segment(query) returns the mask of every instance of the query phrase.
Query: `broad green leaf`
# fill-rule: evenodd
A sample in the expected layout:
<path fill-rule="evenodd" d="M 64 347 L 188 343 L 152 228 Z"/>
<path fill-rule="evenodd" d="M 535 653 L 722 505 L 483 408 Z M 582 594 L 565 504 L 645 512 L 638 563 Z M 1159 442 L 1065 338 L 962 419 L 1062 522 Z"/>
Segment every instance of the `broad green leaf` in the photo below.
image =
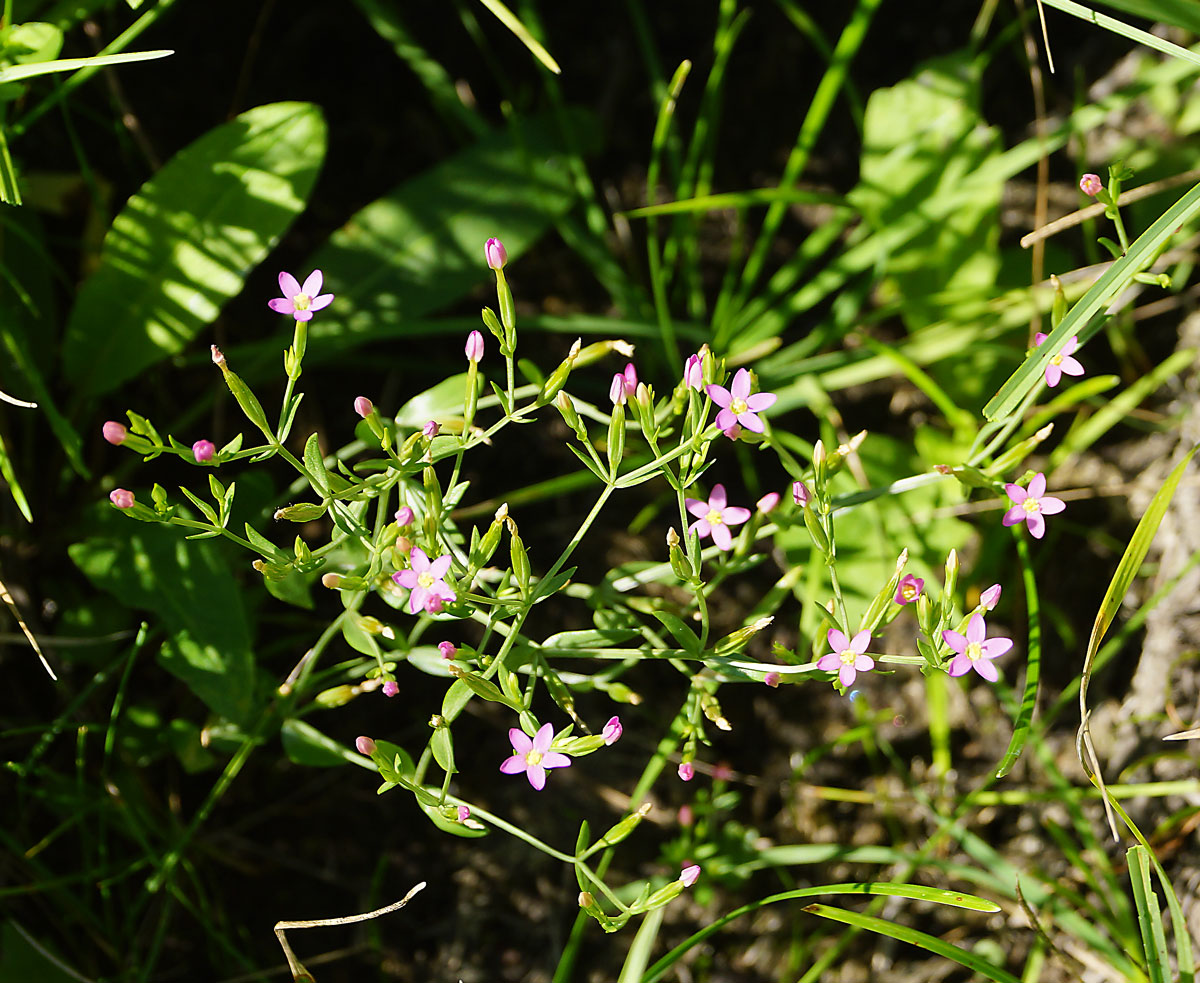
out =
<path fill-rule="evenodd" d="M 72 560 L 97 587 L 115 595 L 126 606 L 155 612 L 168 633 L 158 657 L 161 665 L 184 682 L 213 711 L 240 725 L 249 724 L 254 712 L 254 665 L 241 591 L 217 547 L 210 542 L 185 541 L 182 531 L 152 523 L 133 523 L 106 507 L 97 522 L 98 533 L 67 548 Z"/>
<path fill-rule="evenodd" d="M 461 417 L 464 409 L 467 375 L 463 373 L 443 380 L 431 388 L 412 397 L 400 408 L 395 417 L 396 423 L 402 427 L 418 429 L 431 420 L 443 420 L 450 417 Z"/>
<path fill-rule="evenodd" d="M 281 738 L 283 747 L 288 759 L 297 764 L 316 767 L 329 767 L 338 766 L 348 763 L 359 763 L 359 756 L 306 722 L 294 718 L 285 720 L 281 728 Z"/>
<path fill-rule="evenodd" d="M 679 617 L 666 611 L 654 610 L 652 614 L 671 634 L 676 642 L 689 654 L 697 655 L 701 652 L 700 638 Z"/>
<path fill-rule="evenodd" d="M 107 392 L 167 356 L 181 351 L 217 316 L 223 304 L 240 291 L 245 277 L 266 255 L 304 207 L 325 154 L 325 126 L 319 107 L 306 103 L 279 103 L 257 107 L 208 133 L 176 155 L 128 201 L 107 234 L 99 268 L 82 286 L 68 322 L 63 354 L 66 379 L 84 396 Z"/>

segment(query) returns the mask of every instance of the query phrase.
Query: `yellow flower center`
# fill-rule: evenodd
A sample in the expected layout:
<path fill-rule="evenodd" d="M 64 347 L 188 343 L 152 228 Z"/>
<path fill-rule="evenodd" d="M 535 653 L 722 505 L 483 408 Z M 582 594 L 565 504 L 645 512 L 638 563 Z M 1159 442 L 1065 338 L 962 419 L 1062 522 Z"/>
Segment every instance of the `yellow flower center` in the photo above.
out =
<path fill-rule="evenodd" d="M 859 653 L 858 653 L 851 649 L 844 649 L 839 656 L 843 664 L 848 665 L 854 665 Z"/>
<path fill-rule="evenodd" d="M 978 661 L 982 656 L 982 647 L 980 643 L 969 643 L 966 647 L 964 654 L 971 662 Z"/>
<path fill-rule="evenodd" d="M 311 303 L 311 299 L 308 295 L 301 293 L 293 297 L 293 305 L 296 310 L 307 310 Z"/>
<path fill-rule="evenodd" d="M 907 601 L 912 602 L 917 596 L 917 590 L 914 584 L 906 584 L 901 589 L 901 596 Z"/>
<path fill-rule="evenodd" d="M 1032 514 L 1040 511 L 1040 502 L 1031 496 L 1025 499 L 1021 506 L 1026 513 Z"/>
<path fill-rule="evenodd" d="M 543 760 L 543 754 L 536 750 L 530 750 L 526 755 L 527 764 L 532 765 L 537 765 Z"/>
<path fill-rule="evenodd" d="M 706 521 L 711 525 L 719 525 L 723 524 L 723 516 L 720 510 L 710 508 L 709 512 L 705 516 Z"/>
<path fill-rule="evenodd" d="M 418 582 L 419 586 L 428 590 L 430 588 L 436 583 L 436 580 L 430 572 L 425 572 L 418 575 Z"/>
<path fill-rule="evenodd" d="M 1051 364 L 1057 366 L 1061 365 L 1064 355 L 1059 354 L 1052 357 L 1050 361 Z"/>
<path fill-rule="evenodd" d="M 730 412 L 737 416 L 744 414 L 748 411 L 748 406 L 745 400 L 733 396 L 729 408 Z"/>

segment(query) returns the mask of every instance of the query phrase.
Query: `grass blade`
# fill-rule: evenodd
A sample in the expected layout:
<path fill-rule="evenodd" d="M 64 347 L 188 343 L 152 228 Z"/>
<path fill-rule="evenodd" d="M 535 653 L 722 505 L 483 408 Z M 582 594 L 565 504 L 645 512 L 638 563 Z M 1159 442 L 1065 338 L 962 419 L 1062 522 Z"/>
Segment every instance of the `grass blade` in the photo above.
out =
<path fill-rule="evenodd" d="M 8 83 L 46 74 L 97 68 L 125 63 L 160 59 L 175 54 L 171 49 L 159 49 L 140 52 L 134 52 L 69 59 L 58 59 L 30 64 L 16 65 L 0 70 L 0 84 Z"/>
<path fill-rule="evenodd" d="M 1147 969 L 1151 983 L 1165 983 L 1169 977 L 1168 960 L 1163 925 L 1157 897 L 1152 888 L 1146 848 L 1136 844 L 1127 851 L 1128 866 Z"/>
<path fill-rule="evenodd" d="M 1102 28 L 1173 57 L 1189 61 L 1200 65 L 1200 56 L 1187 49 L 1116 19 L 1069 0 L 1042 0 L 1046 5 L 1058 9 L 1075 17 L 1092 22 Z"/>
<path fill-rule="evenodd" d="M 1040 678 L 1041 646 L 1040 615 L 1036 579 L 1029 555 L 1027 537 L 1014 533 L 1025 588 L 1028 625 L 1027 660 L 1025 685 L 1020 707 L 1009 746 L 995 772 L 995 779 L 1004 778 L 1019 758 L 1030 733 L 1033 714 L 1036 707 L 1038 688 Z"/>
<path fill-rule="evenodd" d="M 521 21 L 499 0 L 479 0 L 482 4 L 516 36 L 542 64 L 555 74 L 561 74 L 561 69 L 555 60 L 549 53 L 534 37 Z"/>

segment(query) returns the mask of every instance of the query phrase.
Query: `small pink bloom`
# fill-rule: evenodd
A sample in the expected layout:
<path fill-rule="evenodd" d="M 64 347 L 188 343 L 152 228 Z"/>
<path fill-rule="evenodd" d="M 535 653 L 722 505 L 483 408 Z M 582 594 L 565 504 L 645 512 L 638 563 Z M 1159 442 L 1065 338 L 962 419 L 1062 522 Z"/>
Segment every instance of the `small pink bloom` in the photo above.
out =
<path fill-rule="evenodd" d="M 681 780 L 688 782 L 694 778 L 695 771 L 692 763 L 686 761 L 679 764 L 677 771 L 678 775 Z"/>
<path fill-rule="evenodd" d="M 571 766 L 571 761 L 566 754 L 549 750 L 554 736 L 551 724 L 545 723 L 532 739 L 518 728 L 510 728 L 509 737 L 514 753 L 501 764 L 500 769 L 505 774 L 513 775 L 525 772 L 533 789 L 540 790 L 544 788 L 546 781 L 546 770 Z"/>
<path fill-rule="evenodd" d="M 685 504 L 690 514 L 698 518 L 688 528 L 689 533 L 694 530 L 702 537 L 711 536 L 713 542 L 719 549 L 727 551 L 732 548 L 732 537 L 729 527 L 740 524 L 748 520 L 751 514 L 747 508 L 727 506 L 726 492 L 722 484 L 717 484 L 713 488 L 707 503 L 697 499 L 685 498 Z"/>
<path fill-rule="evenodd" d="M 905 576 L 899 581 L 894 598 L 895 603 L 905 605 L 915 601 L 923 589 L 924 580 L 910 574 Z"/>
<path fill-rule="evenodd" d="M 398 683 L 394 680 L 388 680 L 383 683 L 382 691 L 385 696 L 390 698 L 398 695 L 399 690 Z"/>
<path fill-rule="evenodd" d="M 470 817 L 470 808 L 464 805 L 459 805 L 456 813 L 458 822 L 464 822 Z"/>
<path fill-rule="evenodd" d="M 365 419 L 370 416 L 374 409 L 373 403 L 368 397 L 362 396 L 357 396 L 354 401 L 354 410 L 361 418 Z"/>
<path fill-rule="evenodd" d="M 701 871 L 700 865 L 692 865 L 687 867 L 683 868 L 678 879 L 685 887 L 691 887 L 696 881 Z"/>
<path fill-rule="evenodd" d="M 987 611 L 993 610 L 997 605 L 1001 595 L 1002 590 L 1001 585 L 997 584 L 983 591 L 980 596 L 980 605 Z"/>
<path fill-rule="evenodd" d="M 443 660 L 453 660 L 457 654 L 458 649 L 454 644 L 448 641 L 443 641 L 438 643 L 438 648 Z"/>
<path fill-rule="evenodd" d="M 414 547 L 410 553 L 411 569 L 394 573 L 393 580 L 400 586 L 410 589 L 409 606 L 410 613 L 415 614 L 424 608 L 427 600 L 431 596 L 437 596 L 444 601 L 454 601 L 457 597 L 456 593 L 445 583 L 444 578 L 451 566 L 451 556 L 447 554 L 442 555 L 431 561 L 419 547 Z"/>
<path fill-rule="evenodd" d="M 209 440 L 202 439 L 194 443 L 192 447 L 192 452 L 195 460 L 200 463 L 205 463 L 212 460 L 216 451 L 215 445 Z"/>
<path fill-rule="evenodd" d="M 136 498 L 132 492 L 122 488 L 117 488 L 110 492 L 109 498 L 112 504 L 119 509 L 127 509 L 133 507 Z"/>
<path fill-rule="evenodd" d="M 1095 197 L 1103 188 L 1103 184 L 1100 177 L 1093 173 L 1086 173 L 1080 179 L 1079 186 L 1081 191 L 1091 197 Z"/>
<path fill-rule="evenodd" d="M 473 363 L 478 363 L 482 358 L 484 354 L 484 340 L 480 330 L 472 330 L 468 336 L 464 351 L 468 360 Z"/>
<path fill-rule="evenodd" d="M 356 738 L 355 747 L 362 755 L 370 756 L 376 749 L 376 744 L 373 739 L 366 736 L 360 736 Z"/>
<path fill-rule="evenodd" d="M 402 527 L 408 526 L 413 522 L 415 517 L 412 508 L 408 506 L 402 506 L 395 514 L 394 518 L 396 523 Z"/>
<path fill-rule="evenodd" d="M 1045 369 L 1045 381 L 1048 387 L 1052 388 L 1058 385 L 1063 374 L 1074 376 L 1082 376 L 1086 372 L 1081 363 L 1071 356 L 1076 351 L 1078 344 L 1078 336 L 1072 336 L 1063 345 L 1057 354 L 1051 358 Z M 1048 335 L 1039 331 L 1035 336 L 1036 346 L 1040 347 L 1046 340 Z"/>
<path fill-rule="evenodd" d="M 296 321 L 309 321 L 315 312 L 327 307 L 334 300 L 334 294 L 320 294 L 324 276 L 320 270 L 315 270 L 306 279 L 302 287 L 290 273 L 280 272 L 278 280 L 282 297 L 273 299 L 268 302 L 270 308 L 279 313 L 292 315 Z"/>
<path fill-rule="evenodd" d="M 866 672 L 874 669 L 874 659 L 864 654 L 871 640 L 868 630 L 859 631 L 853 638 L 848 640 L 840 630 L 830 628 L 827 638 L 832 650 L 816 662 L 816 668 L 827 671 L 838 671 L 839 680 L 844 687 L 852 686 L 858 672 Z"/>
<path fill-rule="evenodd" d="M 507 253 L 505 248 L 501 241 L 497 238 L 489 238 L 485 245 L 485 256 L 488 266 L 493 270 L 499 270 L 503 269 L 507 262 Z"/>
<path fill-rule="evenodd" d="M 769 492 L 759 499 L 756 505 L 757 510 L 764 514 L 768 514 L 778 505 L 781 496 L 775 492 Z"/>
<path fill-rule="evenodd" d="M 798 506 L 802 507 L 806 506 L 811 499 L 810 493 L 803 481 L 797 480 L 792 483 L 792 495 L 794 503 Z"/>
<path fill-rule="evenodd" d="M 627 398 L 627 394 L 625 384 L 625 376 L 621 373 L 616 373 L 613 377 L 610 386 L 609 396 L 614 406 L 624 404 Z"/>
<path fill-rule="evenodd" d="M 708 385 L 706 391 L 714 403 L 722 408 L 716 418 L 716 424 L 723 431 L 728 431 L 735 423 L 755 433 L 762 433 L 766 427 L 757 415 L 774 404 L 777 398 L 775 394 L 765 393 L 750 394 L 751 380 L 749 371 L 743 368 L 738 370 L 729 389 L 715 384 Z"/>
<path fill-rule="evenodd" d="M 443 599 L 436 594 L 431 593 L 426 598 L 424 604 L 424 608 L 427 613 L 434 614 L 440 613 L 443 609 L 444 605 Z"/>
<path fill-rule="evenodd" d="M 685 363 L 683 378 L 684 382 L 688 387 L 697 391 L 701 391 L 703 383 L 703 370 L 702 357 L 698 354 L 694 354 L 689 356 Z"/>
<path fill-rule="evenodd" d="M 777 672 L 767 672 L 764 678 L 764 683 L 772 688 L 776 688 L 780 685 L 781 679 L 781 675 Z"/>
<path fill-rule="evenodd" d="M 634 366 L 631 361 L 626 366 L 622 374 L 624 388 L 626 397 L 630 399 L 635 398 L 638 385 L 638 377 Z"/>
<path fill-rule="evenodd" d="M 1030 480 L 1028 490 L 1010 482 L 1004 486 L 1006 493 L 1014 505 L 1005 514 L 1002 521 L 1004 526 L 1011 526 L 1025 521 L 1032 536 L 1041 540 L 1045 532 L 1045 522 L 1043 516 L 1061 513 L 1065 508 L 1065 504 L 1061 499 L 1045 495 L 1046 481 L 1044 474 L 1039 472 Z"/>
<path fill-rule="evenodd" d="M 103 424 L 102 433 L 104 440 L 113 445 L 118 445 L 122 444 L 128 435 L 128 431 L 125 425 L 115 421 L 108 421 Z"/>
<path fill-rule="evenodd" d="M 943 640 L 956 654 L 947 667 L 950 676 L 960 676 L 972 669 L 988 681 L 995 682 L 998 678 L 998 671 L 991 661 L 1007 653 L 1013 646 L 1012 640 L 1005 637 L 986 639 L 986 626 L 982 615 L 974 614 L 968 622 L 965 635 L 949 630 L 942 631 Z"/>
<path fill-rule="evenodd" d="M 694 823 L 694 813 L 692 808 L 689 804 L 684 804 L 679 807 L 677 815 L 677 819 L 680 826 L 689 827 Z"/>
<path fill-rule="evenodd" d="M 440 424 L 435 421 L 431 420 L 426 423 L 422 429 L 422 432 L 425 437 L 431 439 L 437 436 L 440 432 Z"/>
<path fill-rule="evenodd" d="M 618 715 L 614 715 L 605 723 L 602 733 L 606 746 L 612 745 L 622 736 L 623 728 L 620 719 Z"/>

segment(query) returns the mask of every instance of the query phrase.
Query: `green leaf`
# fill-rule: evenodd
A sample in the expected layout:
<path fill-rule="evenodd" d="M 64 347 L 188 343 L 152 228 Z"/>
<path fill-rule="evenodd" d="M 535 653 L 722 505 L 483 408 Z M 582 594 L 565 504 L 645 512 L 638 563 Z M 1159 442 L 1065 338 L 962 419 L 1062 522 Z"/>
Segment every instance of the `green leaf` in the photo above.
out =
<path fill-rule="evenodd" d="M 0 473 L 3 477 L 8 487 L 9 493 L 26 521 L 32 523 L 33 517 L 26 497 L 13 468 L 11 459 L 1 437 L 0 439 Z"/>
<path fill-rule="evenodd" d="M 241 590 L 218 549 L 209 542 L 186 542 L 178 530 L 156 524 L 130 524 L 105 505 L 95 522 L 96 534 L 67 548 L 72 560 L 97 587 L 114 595 L 128 607 L 153 611 L 169 634 L 159 654 L 159 663 L 183 682 L 213 711 L 240 725 L 249 725 L 255 713 L 254 664 Z"/>
<path fill-rule="evenodd" d="M 1151 883 L 1148 851 L 1139 844 L 1129 848 L 1127 852 L 1127 861 L 1145 959 L 1151 983 L 1166 983 L 1170 978 L 1169 962 L 1159 901 Z"/>
<path fill-rule="evenodd" d="M 1193 0 L 1100 0 L 1104 5 L 1153 21 L 1166 23 L 1185 28 L 1194 34 L 1200 35 L 1200 9 Z"/>
<path fill-rule="evenodd" d="M 314 432 L 307 440 L 304 450 L 304 464 L 317 491 L 324 496 L 328 496 L 330 489 L 328 475 L 319 446 L 318 434 Z"/>
<path fill-rule="evenodd" d="M 293 718 L 285 721 L 281 728 L 281 741 L 288 759 L 297 764 L 316 767 L 332 767 L 350 763 L 358 763 L 358 755 L 304 721 Z"/>
<path fill-rule="evenodd" d="M 701 650 L 700 639 L 682 620 L 675 615 L 664 611 L 656 610 L 651 612 L 656 619 L 668 630 L 685 652 L 692 655 L 699 655 Z"/>
<path fill-rule="evenodd" d="M 62 59 L 23 65 L 16 65 L 0 70 L 0 84 L 51 73 L 71 71 L 88 68 L 96 68 L 131 62 L 159 59 L 174 54 L 173 50 L 162 49 L 139 52 L 132 52 L 109 55 L 101 55 L 84 58 Z"/>
<path fill-rule="evenodd" d="M 68 323 L 63 352 L 65 377 L 85 396 L 107 392 L 163 358 L 183 350 L 241 288 L 246 274 L 259 264 L 304 207 L 325 154 L 325 126 L 319 107 L 306 103 L 279 103 L 258 107 L 213 130 L 177 154 L 127 202 L 106 236 L 100 266 L 81 288 Z"/>
<path fill-rule="evenodd" d="M 448 774 L 453 774 L 456 770 L 454 761 L 453 740 L 449 727 L 443 725 L 435 727 L 430 743 L 430 748 L 437 764 Z"/>
<path fill-rule="evenodd" d="M 1196 53 L 1148 32 L 1133 27 L 1121 21 L 1069 0 L 1042 0 L 1046 5 L 1055 8 L 1136 42 L 1174 57 L 1200 65 L 1200 56 Z"/>
<path fill-rule="evenodd" d="M 431 420 L 442 420 L 448 417 L 461 417 L 464 409 L 467 374 L 463 373 L 448 378 L 409 399 L 396 414 L 395 419 L 398 426 L 419 429 Z"/>

